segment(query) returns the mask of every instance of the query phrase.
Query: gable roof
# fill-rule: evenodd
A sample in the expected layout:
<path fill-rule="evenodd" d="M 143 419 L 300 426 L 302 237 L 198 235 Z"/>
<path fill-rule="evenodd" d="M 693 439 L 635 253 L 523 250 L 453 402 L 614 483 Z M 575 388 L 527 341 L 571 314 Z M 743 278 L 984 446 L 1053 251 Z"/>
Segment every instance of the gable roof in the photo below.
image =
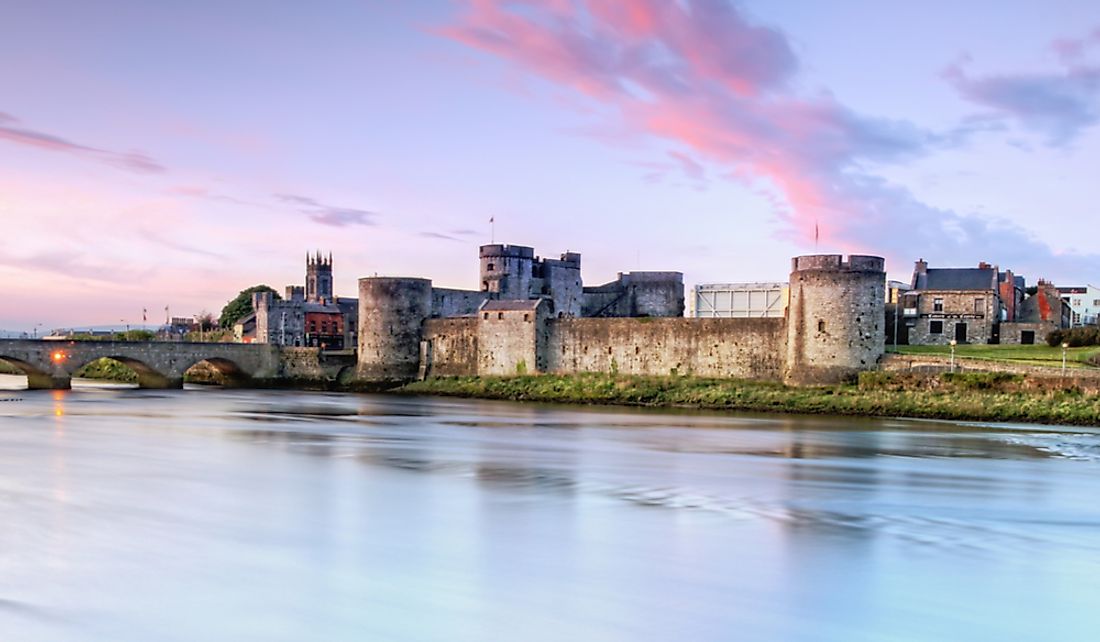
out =
<path fill-rule="evenodd" d="M 992 269 L 976 268 L 941 268 L 939 269 L 928 269 L 926 273 L 919 274 L 916 285 L 916 290 L 937 290 L 986 291 L 993 290 L 997 275 L 996 271 Z"/>

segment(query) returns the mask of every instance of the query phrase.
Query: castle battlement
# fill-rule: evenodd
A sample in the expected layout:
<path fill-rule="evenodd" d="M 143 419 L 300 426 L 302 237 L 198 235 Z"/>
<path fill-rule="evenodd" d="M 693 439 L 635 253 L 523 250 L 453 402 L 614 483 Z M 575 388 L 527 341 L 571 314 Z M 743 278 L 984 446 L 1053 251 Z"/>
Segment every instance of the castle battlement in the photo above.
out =
<path fill-rule="evenodd" d="M 812 270 L 861 271 L 882 272 L 885 268 L 885 259 L 881 257 L 865 255 L 851 255 L 847 257 L 837 254 L 827 255 L 809 255 L 799 256 L 792 259 L 792 272 Z"/>

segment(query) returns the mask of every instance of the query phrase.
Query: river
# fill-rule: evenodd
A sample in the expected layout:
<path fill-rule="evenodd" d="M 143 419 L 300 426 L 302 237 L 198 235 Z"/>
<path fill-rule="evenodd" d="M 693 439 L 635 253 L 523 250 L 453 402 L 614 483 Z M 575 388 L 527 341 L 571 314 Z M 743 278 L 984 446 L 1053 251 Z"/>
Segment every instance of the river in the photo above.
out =
<path fill-rule="evenodd" d="M 80 382 L 73 391 L 0 390 L 0 640 L 8 641 L 291 640 L 838 640 L 1096 640 L 1100 626 L 1100 429 L 574 407 L 414 397 L 189 388 L 183 391 L 144 391 Z M 0 387 L 17 388 L 24 380 L 0 375 Z"/>

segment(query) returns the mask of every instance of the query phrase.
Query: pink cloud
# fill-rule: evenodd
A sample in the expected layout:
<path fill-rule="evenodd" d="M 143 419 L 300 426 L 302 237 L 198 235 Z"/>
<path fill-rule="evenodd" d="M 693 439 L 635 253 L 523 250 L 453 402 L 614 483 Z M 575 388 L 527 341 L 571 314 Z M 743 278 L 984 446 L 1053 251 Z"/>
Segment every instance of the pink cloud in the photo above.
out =
<path fill-rule="evenodd" d="M 55 152 L 66 153 L 89 157 L 127 170 L 142 173 L 161 173 L 166 171 L 164 167 L 146 154 L 138 151 L 116 152 L 76 143 L 58 136 L 15 126 L 18 120 L 8 114 L 0 113 L 0 140 L 19 145 Z"/>
<path fill-rule="evenodd" d="M 819 227 L 822 241 L 843 250 L 881 253 L 906 264 L 916 252 L 931 256 L 933 248 L 940 251 L 939 259 L 971 263 L 974 256 L 1005 255 L 1008 247 L 1031 265 L 1056 256 L 1018 227 L 927 207 L 904 190 L 879 179 L 874 170 L 886 164 L 904 162 L 959 143 L 968 133 L 990 127 L 983 120 L 967 121 L 954 131 L 936 134 L 905 121 L 861 115 L 828 95 L 803 97 L 791 88 L 799 63 L 786 37 L 776 29 L 754 24 L 734 5 L 724 0 L 638 0 L 628 3 L 604 0 L 550 3 L 478 0 L 469 3 L 456 23 L 440 31 L 449 38 L 514 63 L 527 72 L 572 89 L 618 115 L 607 128 L 676 144 L 692 157 L 723 167 L 721 175 L 769 185 L 783 197 L 773 214 L 787 225 L 783 236 L 809 246 Z"/>

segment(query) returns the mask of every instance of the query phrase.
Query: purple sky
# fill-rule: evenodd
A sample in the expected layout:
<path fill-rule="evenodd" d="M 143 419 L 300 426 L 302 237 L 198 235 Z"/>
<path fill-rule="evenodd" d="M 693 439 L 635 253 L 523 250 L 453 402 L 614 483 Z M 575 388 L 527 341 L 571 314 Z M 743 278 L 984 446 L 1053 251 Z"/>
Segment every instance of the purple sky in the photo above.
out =
<path fill-rule="evenodd" d="M 496 217 L 496 240 L 531 245 L 544 255 L 580 251 L 587 283 L 599 283 L 634 269 L 682 270 L 687 282 L 785 279 L 792 254 L 860 251 L 887 256 L 892 277 L 907 280 L 916 257 L 941 266 L 994 262 L 1034 280 L 1043 276 L 1063 283 L 1100 282 L 1100 180 L 1100 7 L 1090 1 L 909 3 L 682 0 L 548 0 L 544 2 L 334 1 L 318 4 L 227 0 L 186 2 L 40 0 L 8 3 L 0 21 L 0 262 L 0 329 L 140 322 L 143 307 L 157 321 L 168 304 L 175 316 L 215 311 L 245 286 L 301 283 L 305 252 L 319 249 L 335 253 L 337 293 L 354 297 L 357 277 L 376 274 L 426 276 L 443 286 L 476 287 L 476 246 L 489 241 L 489 217 Z"/>

